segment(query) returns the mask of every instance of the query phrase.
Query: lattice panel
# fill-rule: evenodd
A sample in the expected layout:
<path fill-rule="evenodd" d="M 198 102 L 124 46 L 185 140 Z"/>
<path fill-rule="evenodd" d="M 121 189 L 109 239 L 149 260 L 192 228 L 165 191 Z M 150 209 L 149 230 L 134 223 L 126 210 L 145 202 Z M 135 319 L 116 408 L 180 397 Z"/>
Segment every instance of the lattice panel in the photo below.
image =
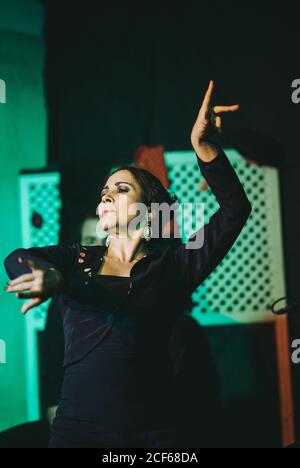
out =
<path fill-rule="evenodd" d="M 59 239 L 60 217 L 60 213 L 61 203 L 59 189 L 60 176 L 58 172 L 42 174 L 22 175 L 20 178 L 20 194 L 21 194 L 23 242 L 24 248 L 33 247 L 38 247 L 57 244 Z M 30 316 L 33 323 L 34 327 L 40 330 L 44 330 L 46 313 L 50 300 L 40 306 L 32 309 Z"/>
<path fill-rule="evenodd" d="M 28 174 L 20 175 L 20 192 L 21 220 L 23 240 L 23 245 L 25 248 L 34 247 L 39 247 L 58 244 L 59 240 L 60 218 L 61 201 L 59 189 L 60 177 L 60 173 L 41 173 L 39 174 Z M 44 330 L 46 321 L 46 315 L 51 299 L 32 309 L 25 315 L 25 357 L 27 394 L 28 420 L 34 420 L 39 418 L 39 394 L 37 332 Z"/>
<path fill-rule="evenodd" d="M 284 294 L 285 289 L 284 285 L 281 234 L 278 175 L 276 169 L 249 164 L 236 150 L 226 150 L 226 154 L 239 177 L 252 204 L 252 212 L 238 239 L 224 259 L 205 281 L 197 288 L 192 297 L 195 304 L 191 314 L 203 325 L 211 325 L 250 322 L 273 321 L 274 317 L 269 310 L 270 304 L 277 298 Z M 180 209 L 177 219 L 179 225 L 184 232 L 183 239 L 187 240 L 190 234 L 208 222 L 213 213 L 220 207 L 210 189 L 200 192 L 200 185 L 204 180 L 198 166 L 196 156 L 194 152 L 165 153 L 165 157 L 171 188 L 178 196 L 181 204 L 188 203 L 204 203 L 204 217 L 200 212 L 194 222 L 189 214 L 181 219 Z"/>

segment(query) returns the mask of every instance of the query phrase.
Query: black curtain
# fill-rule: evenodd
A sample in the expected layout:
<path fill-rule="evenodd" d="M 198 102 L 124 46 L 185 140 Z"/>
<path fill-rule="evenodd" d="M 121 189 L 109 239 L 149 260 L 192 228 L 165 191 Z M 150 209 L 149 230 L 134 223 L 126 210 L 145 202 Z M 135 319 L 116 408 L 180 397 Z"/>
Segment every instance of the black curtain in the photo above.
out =
<path fill-rule="evenodd" d="M 58 3 L 53 1 L 45 2 L 45 30 L 46 52 L 45 74 L 47 103 L 49 115 L 49 146 L 48 157 L 49 163 L 83 161 L 90 159 L 97 161 L 131 161 L 135 150 L 139 144 L 164 144 L 167 149 L 190 149 L 190 131 L 204 91 L 213 72 L 213 67 L 199 40 L 199 29 L 188 23 L 194 17 L 187 11 L 183 14 L 178 2 L 172 2 L 171 7 L 163 2 L 143 4 L 134 2 L 66 2 L 62 0 Z"/>

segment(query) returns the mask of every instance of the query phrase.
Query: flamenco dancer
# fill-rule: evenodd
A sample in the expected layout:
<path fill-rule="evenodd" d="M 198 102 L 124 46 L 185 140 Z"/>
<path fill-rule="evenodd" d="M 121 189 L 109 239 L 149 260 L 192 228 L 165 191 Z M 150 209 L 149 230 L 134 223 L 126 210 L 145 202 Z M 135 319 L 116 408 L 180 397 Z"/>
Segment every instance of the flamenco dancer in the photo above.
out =
<path fill-rule="evenodd" d="M 191 294 L 217 266 L 228 252 L 239 235 L 251 212 L 251 204 L 229 160 L 219 145 L 213 142 L 213 133 L 221 128 L 221 113 L 237 111 L 239 106 L 212 106 L 214 82 L 211 80 L 191 133 L 191 140 L 199 168 L 220 206 L 208 223 L 190 236 L 188 243 L 171 248 L 161 248 L 162 237 L 153 238 L 152 224 L 159 219 L 159 204 L 164 203 L 171 207 L 177 199 L 166 190 L 158 179 L 146 170 L 130 166 L 122 166 L 109 175 L 101 192 L 98 208 L 99 222 L 108 235 L 106 246 L 85 246 L 78 243 L 14 250 L 5 260 L 5 267 L 10 280 L 6 288 L 7 292 L 16 294 L 19 299 L 31 299 L 22 306 L 23 315 L 56 294 L 60 297 L 65 336 L 64 381 L 58 408 L 51 430 L 50 448 L 109 447 L 135 447 L 155 448 L 180 446 L 176 429 L 176 413 L 172 404 L 174 378 L 172 364 L 167 346 L 174 321 L 185 308 Z M 145 206 L 142 222 L 135 223 L 138 204 Z"/>

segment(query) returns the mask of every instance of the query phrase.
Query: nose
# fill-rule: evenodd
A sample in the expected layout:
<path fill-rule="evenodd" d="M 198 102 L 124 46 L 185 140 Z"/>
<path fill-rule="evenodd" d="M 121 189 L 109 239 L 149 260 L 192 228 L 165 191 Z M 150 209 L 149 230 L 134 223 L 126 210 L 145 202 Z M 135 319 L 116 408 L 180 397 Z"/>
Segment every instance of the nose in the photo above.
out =
<path fill-rule="evenodd" d="M 113 199 L 109 194 L 107 191 L 103 196 L 102 199 L 102 203 L 112 202 L 113 200 Z"/>

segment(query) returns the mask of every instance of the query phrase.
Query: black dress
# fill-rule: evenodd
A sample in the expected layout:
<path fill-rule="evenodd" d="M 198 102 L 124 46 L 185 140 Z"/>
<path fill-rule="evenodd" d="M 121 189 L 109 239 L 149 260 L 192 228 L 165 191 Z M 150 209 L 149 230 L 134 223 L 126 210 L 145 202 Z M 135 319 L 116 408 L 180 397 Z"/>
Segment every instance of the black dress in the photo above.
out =
<path fill-rule="evenodd" d="M 175 426 L 172 422 L 174 410 L 172 399 L 172 370 L 168 373 L 163 363 L 163 356 L 160 356 L 162 367 L 158 366 L 155 371 L 147 365 L 147 356 L 143 353 L 138 354 L 135 348 L 126 343 L 116 327 L 112 327 L 103 341 L 94 348 L 81 360 L 66 366 L 61 396 L 56 416 L 53 422 L 49 448 L 72 447 L 174 447 L 178 444 Z M 131 278 L 108 275 L 95 275 L 94 281 L 112 292 L 120 304 L 128 296 Z M 106 311 L 109 322 L 113 315 Z"/>
<path fill-rule="evenodd" d="M 221 150 L 213 161 L 205 162 L 196 157 L 198 165 L 220 207 L 207 223 L 190 236 L 188 243 L 175 248 L 154 250 L 133 265 L 129 278 L 97 276 L 106 246 L 87 247 L 77 243 L 70 245 L 56 245 L 15 250 L 4 260 L 6 271 L 11 279 L 31 271 L 27 264 L 17 262 L 20 256 L 33 260 L 42 268 L 54 267 L 61 271 L 65 281 L 60 297 L 63 320 L 65 345 L 64 360 L 64 383 L 58 412 L 52 427 L 51 447 L 120 447 L 124 446 L 143 447 L 177 447 L 176 410 L 172 402 L 174 371 L 171 357 L 168 351 L 168 342 L 176 320 L 186 309 L 192 293 L 208 276 L 227 254 L 240 233 L 251 212 L 251 204 L 226 154 Z"/>

